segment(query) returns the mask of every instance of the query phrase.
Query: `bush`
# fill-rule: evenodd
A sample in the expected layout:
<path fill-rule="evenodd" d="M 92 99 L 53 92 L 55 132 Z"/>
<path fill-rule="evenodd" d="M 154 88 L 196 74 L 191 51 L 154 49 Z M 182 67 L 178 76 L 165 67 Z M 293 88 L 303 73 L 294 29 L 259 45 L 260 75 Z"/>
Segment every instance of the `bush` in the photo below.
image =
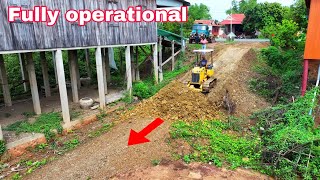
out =
<path fill-rule="evenodd" d="M 150 84 L 143 82 L 138 82 L 133 85 L 133 95 L 138 97 L 142 99 L 146 99 L 150 97 L 154 94 L 153 91 L 154 91 L 152 87 L 151 85 L 150 87 Z"/>

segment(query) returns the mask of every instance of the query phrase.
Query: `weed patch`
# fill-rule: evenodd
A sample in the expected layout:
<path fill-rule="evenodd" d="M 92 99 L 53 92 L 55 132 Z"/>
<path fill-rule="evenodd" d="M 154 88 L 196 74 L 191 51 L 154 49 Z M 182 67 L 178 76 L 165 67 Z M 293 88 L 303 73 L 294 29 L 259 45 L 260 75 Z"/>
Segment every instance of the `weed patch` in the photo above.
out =
<path fill-rule="evenodd" d="M 25 120 L 26 121 L 15 122 L 17 123 L 12 124 L 5 128 L 4 129 L 8 131 L 14 131 L 18 133 L 30 133 L 34 132 L 35 133 L 44 133 L 47 139 L 47 140 L 51 140 L 55 135 L 52 131 L 52 130 L 56 129 L 59 131 L 63 130 L 62 129 L 61 122 L 62 122 L 62 118 L 60 114 L 56 112 L 51 113 L 43 114 L 42 115 L 38 117 L 34 123 L 31 123 Z"/>
<path fill-rule="evenodd" d="M 92 138 L 98 137 L 107 132 L 113 127 L 113 124 L 104 124 L 101 128 L 92 132 L 88 135 L 91 139 Z"/>
<path fill-rule="evenodd" d="M 208 163 L 212 163 L 219 167 L 224 165 L 233 169 L 241 166 L 255 168 L 258 164 L 261 156 L 259 139 L 257 135 L 249 135 L 245 137 L 241 137 L 234 134 L 227 133 L 227 130 L 229 130 L 229 124 L 215 120 L 210 121 L 200 121 L 189 123 L 181 121 L 174 123 L 171 130 L 170 134 L 173 139 L 182 139 L 186 141 L 192 148 L 191 153 L 183 155 L 181 158 L 187 163 L 194 161 L 198 161 Z"/>

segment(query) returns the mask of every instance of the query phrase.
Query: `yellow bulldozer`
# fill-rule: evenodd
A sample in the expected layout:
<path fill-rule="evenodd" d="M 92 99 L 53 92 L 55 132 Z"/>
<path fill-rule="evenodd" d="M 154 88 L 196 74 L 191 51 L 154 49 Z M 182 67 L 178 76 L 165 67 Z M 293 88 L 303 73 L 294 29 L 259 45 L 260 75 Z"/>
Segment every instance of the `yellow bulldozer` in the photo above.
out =
<path fill-rule="evenodd" d="M 194 50 L 194 54 L 195 52 L 196 54 L 197 59 L 195 67 L 192 70 L 192 74 L 191 81 L 188 82 L 188 87 L 196 91 L 204 93 L 209 93 L 216 83 L 217 79 L 214 77 L 213 60 L 213 49 L 204 49 L 202 50 Z M 208 64 L 207 60 L 206 59 L 206 55 L 207 53 L 211 53 L 211 64 Z M 199 58 L 200 56 L 202 60 L 199 63 Z"/>

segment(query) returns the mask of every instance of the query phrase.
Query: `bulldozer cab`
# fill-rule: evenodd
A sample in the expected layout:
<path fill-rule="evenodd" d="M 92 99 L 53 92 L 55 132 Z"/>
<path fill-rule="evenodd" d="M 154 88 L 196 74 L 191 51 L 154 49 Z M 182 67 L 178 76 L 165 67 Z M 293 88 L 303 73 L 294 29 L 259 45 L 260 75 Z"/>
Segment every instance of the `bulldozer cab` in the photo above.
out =
<path fill-rule="evenodd" d="M 211 60 L 210 62 L 212 67 L 213 62 L 213 54 L 214 50 L 212 49 L 198 49 L 200 50 L 195 50 L 192 52 L 196 53 L 196 66 L 201 66 L 200 61 L 203 59 L 200 57 L 206 57 L 204 58 L 208 61 L 207 66 L 209 66 L 209 60 L 208 62 L 209 57 Z"/>

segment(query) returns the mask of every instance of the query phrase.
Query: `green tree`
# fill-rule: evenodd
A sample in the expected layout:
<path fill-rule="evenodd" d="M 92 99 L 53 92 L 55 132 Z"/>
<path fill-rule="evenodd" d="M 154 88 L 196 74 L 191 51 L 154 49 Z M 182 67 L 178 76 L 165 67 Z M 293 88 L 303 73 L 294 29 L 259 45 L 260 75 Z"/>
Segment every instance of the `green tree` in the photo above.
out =
<path fill-rule="evenodd" d="M 226 13 L 229 14 L 233 13 L 234 14 L 244 13 L 249 10 L 254 8 L 257 4 L 257 0 L 242 0 L 238 2 L 239 1 L 233 0 L 232 3 L 232 8 L 227 10 Z"/>
<path fill-rule="evenodd" d="M 297 40 L 296 42 L 297 36 L 297 32 L 299 31 L 299 27 L 297 23 L 292 20 L 290 20 L 284 19 L 281 23 L 269 24 L 268 23 L 262 31 L 262 32 L 265 36 L 271 40 L 272 45 L 282 48 L 295 48 L 297 45 Z"/>
<path fill-rule="evenodd" d="M 256 29 L 259 30 L 263 29 L 266 25 L 272 23 L 270 22 L 277 23 L 281 23 L 284 18 L 285 15 L 288 11 L 288 9 L 284 7 L 279 3 L 269 3 L 265 2 L 267 3 L 260 3 L 255 6 L 251 9 L 247 9 L 245 13 L 246 17 L 243 22 L 244 26 L 244 30 L 247 32 L 254 32 Z"/>
<path fill-rule="evenodd" d="M 295 2 L 290 8 L 290 16 L 294 22 L 296 22 L 299 26 L 301 30 L 305 31 L 307 27 L 308 23 L 307 14 L 307 10 L 305 2 L 305 0 L 295 0 Z"/>

